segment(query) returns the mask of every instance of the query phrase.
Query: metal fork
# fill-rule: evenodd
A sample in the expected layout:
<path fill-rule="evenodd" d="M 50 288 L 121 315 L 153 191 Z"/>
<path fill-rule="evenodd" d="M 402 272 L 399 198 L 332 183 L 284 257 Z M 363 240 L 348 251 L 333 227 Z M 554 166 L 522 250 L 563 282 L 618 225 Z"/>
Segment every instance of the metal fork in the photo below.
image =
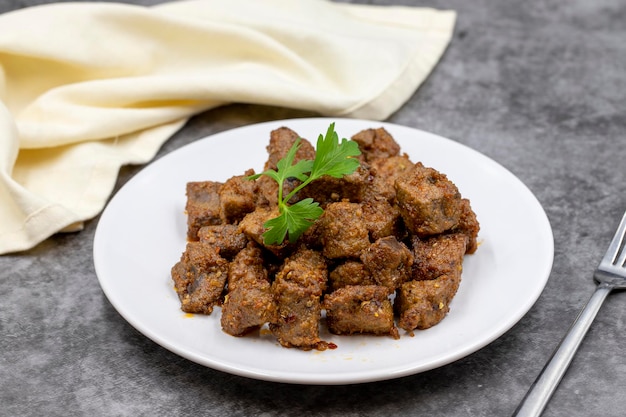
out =
<path fill-rule="evenodd" d="M 613 289 L 626 289 L 626 213 L 624 213 L 618 228 L 605 255 L 594 273 L 594 278 L 598 285 L 595 291 L 574 322 L 547 364 L 543 369 L 514 413 L 513 417 L 535 417 L 540 416 L 566 371 L 583 339 L 606 297 Z"/>

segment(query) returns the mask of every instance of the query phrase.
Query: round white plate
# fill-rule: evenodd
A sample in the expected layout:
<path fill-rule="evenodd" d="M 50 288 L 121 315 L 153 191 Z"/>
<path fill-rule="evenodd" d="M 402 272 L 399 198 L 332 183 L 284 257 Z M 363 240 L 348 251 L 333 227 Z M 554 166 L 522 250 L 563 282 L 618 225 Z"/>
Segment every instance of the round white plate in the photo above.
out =
<path fill-rule="evenodd" d="M 552 231 L 545 213 L 535 197 L 523 183 L 510 172 L 489 158 L 456 142 L 425 132 L 393 124 L 362 120 L 316 118 L 277 121 L 248 126 L 217 134 L 182 147 L 149 165 L 128 182 L 112 199 L 101 216 L 94 239 L 94 263 L 100 285 L 113 306 L 134 327 L 158 344 L 187 359 L 218 370 L 256 379 L 305 384 L 345 384 L 390 379 L 420 372 L 450 363 L 478 350 L 505 333 L 528 311 L 542 292 L 551 271 L 554 251 Z M 182 313 L 169 271 L 178 260 L 186 245 L 185 186 L 188 181 L 214 180 L 223 181 L 250 168 L 260 171 L 265 160 L 270 131 L 281 126 L 289 127 L 314 143 L 320 133 L 324 133 L 332 121 L 340 137 L 349 137 L 363 129 L 384 126 L 415 162 L 420 161 L 445 173 L 458 187 L 463 196 L 470 199 L 481 226 L 478 252 L 465 258 L 461 285 L 447 317 L 438 325 L 410 336 L 402 331 L 399 341 L 389 337 L 321 335 L 337 345 L 337 350 L 305 351 L 280 347 L 268 332 L 240 338 L 229 336 L 221 330 L 219 307 L 211 316 L 189 315 Z"/>

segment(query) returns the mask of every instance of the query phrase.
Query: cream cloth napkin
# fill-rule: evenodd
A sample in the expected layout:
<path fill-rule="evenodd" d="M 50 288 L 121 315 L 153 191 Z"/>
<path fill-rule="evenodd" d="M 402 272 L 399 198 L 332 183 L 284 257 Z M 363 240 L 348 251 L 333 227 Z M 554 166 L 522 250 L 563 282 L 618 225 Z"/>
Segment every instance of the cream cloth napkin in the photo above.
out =
<path fill-rule="evenodd" d="M 451 39 L 456 16 L 454 12 L 420 8 L 340 4 L 324 0 L 197 0 L 168 3 L 151 7 L 112 3 L 59 3 L 18 10 L 0 16 L 0 255 L 29 249 L 58 231 L 75 231 L 101 211 L 113 189 L 120 165 L 145 163 L 154 157 L 160 146 L 194 114 L 228 103 L 252 103 L 310 110 L 323 115 L 383 120 L 400 107 L 414 92 L 433 69 Z"/>

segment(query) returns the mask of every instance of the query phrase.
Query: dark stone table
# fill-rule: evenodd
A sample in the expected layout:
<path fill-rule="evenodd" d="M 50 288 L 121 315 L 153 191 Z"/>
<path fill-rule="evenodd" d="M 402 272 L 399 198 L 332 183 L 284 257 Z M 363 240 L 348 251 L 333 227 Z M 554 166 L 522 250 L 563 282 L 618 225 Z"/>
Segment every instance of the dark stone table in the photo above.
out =
<path fill-rule="evenodd" d="M 454 38 L 437 68 L 407 104 L 390 117 L 388 121 L 430 131 L 476 149 L 507 167 L 535 193 L 548 215 L 554 232 L 555 256 L 551 277 L 536 304 L 511 330 L 481 350 L 451 364 L 416 375 L 388 381 L 347 386 L 301 386 L 257 381 L 205 368 L 169 352 L 135 330 L 111 306 L 99 286 L 92 261 L 92 243 L 98 218 L 88 222 L 81 233 L 56 235 L 28 252 L 0 257 L 0 416 L 194 416 L 510 416 L 594 289 L 591 274 L 603 254 L 626 205 L 626 2 L 619 0 L 585 1 L 447 0 L 422 2 L 377 0 L 363 3 L 427 5 L 459 12 Z M 609 296 L 544 415 L 548 417 L 624 416 L 626 412 L 626 294 L 617 292 Z M 161 149 L 159 157 L 206 135 L 251 123 L 310 115 L 299 111 L 239 104 L 213 110 L 195 117 Z M 45 2 L 40 0 L 0 0 L 0 13 Z M 142 168 L 133 166 L 122 169 L 117 189 Z"/>

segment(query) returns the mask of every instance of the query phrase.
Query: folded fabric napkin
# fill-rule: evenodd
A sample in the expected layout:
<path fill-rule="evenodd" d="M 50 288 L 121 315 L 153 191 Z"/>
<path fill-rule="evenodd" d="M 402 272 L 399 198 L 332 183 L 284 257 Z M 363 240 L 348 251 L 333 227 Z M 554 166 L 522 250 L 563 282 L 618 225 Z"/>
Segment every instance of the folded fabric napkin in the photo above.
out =
<path fill-rule="evenodd" d="M 120 165 L 144 163 L 152 159 L 160 146 L 194 114 L 229 103 L 251 103 L 309 110 L 327 116 L 355 117 L 382 120 L 400 107 L 414 92 L 437 63 L 451 38 L 456 17 L 454 12 L 420 8 L 341 4 L 323 0 L 199 0 L 168 3 L 151 7 L 114 3 L 60 3 L 28 8 L 0 15 L 0 255 L 29 249 L 58 231 L 75 231 L 101 211 L 114 186 Z"/>

